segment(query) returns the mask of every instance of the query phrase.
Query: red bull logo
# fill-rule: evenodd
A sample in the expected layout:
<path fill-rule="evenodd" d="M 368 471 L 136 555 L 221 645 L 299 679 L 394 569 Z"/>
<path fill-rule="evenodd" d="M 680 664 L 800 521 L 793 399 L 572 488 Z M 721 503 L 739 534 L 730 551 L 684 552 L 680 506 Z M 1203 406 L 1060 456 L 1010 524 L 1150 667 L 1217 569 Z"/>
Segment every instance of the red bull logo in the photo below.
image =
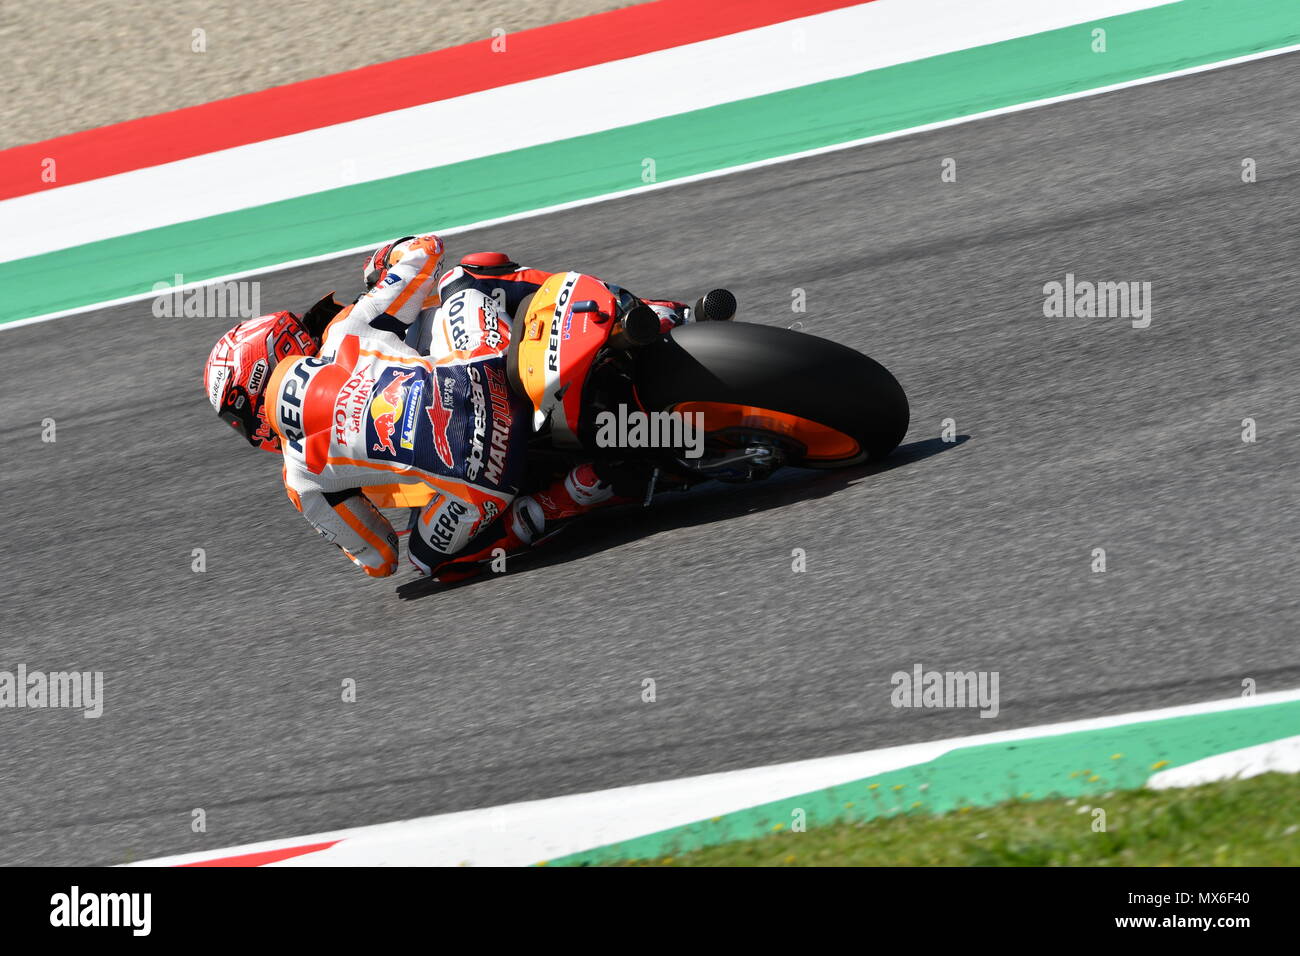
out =
<path fill-rule="evenodd" d="M 384 451 L 392 455 L 396 455 L 396 449 L 392 440 L 401 417 L 404 395 L 404 387 L 415 375 L 414 371 L 395 376 L 384 389 L 371 400 L 370 413 L 374 423 L 377 441 L 371 448 L 372 452 Z"/>

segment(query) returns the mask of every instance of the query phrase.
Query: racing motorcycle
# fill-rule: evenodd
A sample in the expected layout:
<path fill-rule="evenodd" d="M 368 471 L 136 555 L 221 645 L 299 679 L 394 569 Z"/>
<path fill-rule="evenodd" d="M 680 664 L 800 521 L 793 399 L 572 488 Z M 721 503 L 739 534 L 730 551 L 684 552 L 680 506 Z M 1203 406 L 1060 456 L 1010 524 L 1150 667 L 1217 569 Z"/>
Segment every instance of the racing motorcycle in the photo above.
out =
<path fill-rule="evenodd" d="M 727 290 L 713 290 L 693 304 L 694 321 L 662 334 L 658 313 L 626 290 L 580 272 L 556 273 L 516 310 L 506 371 L 513 387 L 533 404 L 535 430 L 529 459 L 541 467 L 535 480 L 545 481 L 581 460 L 603 457 L 647 458 L 676 485 L 710 479 L 741 482 L 761 480 L 782 466 L 835 469 L 885 457 L 900 443 L 908 428 L 909 408 L 903 389 L 886 367 L 842 344 L 783 328 L 729 321 L 737 306 Z M 601 440 L 604 427 L 625 419 L 628 409 L 651 418 L 670 412 L 702 432 L 702 441 L 687 449 L 678 433 L 673 441 L 640 448 Z"/>
<path fill-rule="evenodd" d="M 736 309 L 735 296 L 723 289 L 712 290 L 691 307 L 695 320 L 663 333 L 658 313 L 630 292 L 581 272 L 555 273 L 515 310 L 507 354 L 507 376 L 512 388 L 532 404 L 534 429 L 528 452 L 529 473 L 520 493 L 537 491 L 578 463 L 602 458 L 642 462 L 654 470 L 645 501 L 657 490 L 679 489 L 708 480 L 747 482 L 764 479 L 783 466 L 826 469 L 847 467 L 885 457 L 903 440 L 910 419 L 906 394 L 891 373 L 877 361 L 841 344 L 785 328 L 729 321 Z M 690 422 L 695 439 L 688 448 L 683 429 L 676 440 L 640 447 L 602 441 L 601 427 L 631 411 L 649 418 L 675 412 L 678 422 Z M 435 491 L 421 484 L 376 486 L 365 490 L 380 506 L 420 508 Z"/>

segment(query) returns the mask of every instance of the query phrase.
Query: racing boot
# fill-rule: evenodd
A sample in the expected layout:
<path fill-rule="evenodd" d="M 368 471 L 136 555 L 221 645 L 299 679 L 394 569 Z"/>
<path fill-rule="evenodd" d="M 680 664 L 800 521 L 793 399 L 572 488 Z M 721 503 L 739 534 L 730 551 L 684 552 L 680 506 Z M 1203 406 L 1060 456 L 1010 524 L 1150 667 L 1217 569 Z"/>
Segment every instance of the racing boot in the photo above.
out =
<path fill-rule="evenodd" d="M 457 583 L 480 573 L 500 554 L 515 554 L 541 544 L 562 530 L 573 519 L 604 505 L 624 503 L 638 499 L 626 493 L 638 491 L 645 483 L 638 484 L 635 476 L 616 466 L 612 471 L 607 466 L 582 463 L 541 491 L 516 498 L 500 519 L 491 526 L 486 538 L 474 540 L 475 549 L 433 569 L 431 577 L 446 583 Z"/>

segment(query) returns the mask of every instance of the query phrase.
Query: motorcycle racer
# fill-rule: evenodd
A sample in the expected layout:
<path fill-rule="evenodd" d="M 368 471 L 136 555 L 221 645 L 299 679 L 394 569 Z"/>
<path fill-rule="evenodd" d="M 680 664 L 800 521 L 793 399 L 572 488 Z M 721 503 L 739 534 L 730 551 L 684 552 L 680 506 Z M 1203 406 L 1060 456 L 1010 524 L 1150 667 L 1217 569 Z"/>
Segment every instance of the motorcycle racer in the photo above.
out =
<path fill-rule="evenodd" d="M 207 384 L 215 408 L 258 447 L 284 451 L 284 483 L 290 500 L 315 528 L 369 575 L 386 576 L 397 570 L 397 531 L 363 489 L 422 483 L 433 491 L 429 503 L 413 515 L 408 542 L 409 559 L 422 572 L 446 581 L 477 572 L 483 559 L 524 549 L 559 522 L 605 504 L 638 498 L 647 477 L 610 462 L 580 464 L 539 493 L 519 495 L 532 407 L 508 385 L 504 366 L 513 314 L 550 274 L 523 268 L 498 252 L 469 255 L 435 282 L 445 249 L 437 235 L 395 239 L 373 251 L 362 271 L 368 291 L 346 308 L 327 295 L 300 320 L 287 312 L 238 326 L 218 343 L 209 362 Z M 655 302 L 665 330 L 689 318 L 684 303 Z"/>
<path fill-rule="evenodd" d="M 472 561 L 501 547 L 508 553 L 525 548 L 548 524 L 614 499 L 613 489 L 589 466 L 580 466 L 536 496 L 517 497 L 532 409 L 507 384 L 504 360 L 511 325 L 494 301 L 471 287 L 455 293 L 432 317 L 440 347 L 424 356 L 405 343 L 404 335 L 417 317 L 442 304 L 435 280 L 444 253 L 441 239 L 430 234 L 386 243 L 368 262 L 372 287 L 351 306 L 341 307 L 329 296 L 308 313 L 315 325 L 328 315 L 317 346 L 304 320 L 285 312 L 236 327 L 217 344 L 209 361 L 207 385 L 215 407 L 258 447 L 284 452 L 284 483 L 290 500 L 317 530 L 370 576 L 390 576 L 397 567 L 397 532 L 363 489 L 394 481 L 398 485 L 424 482 L 435 494 L 411 524 L 408 550 L 411 563 L 428 575 L 457 559 Z"/>
<path fill-rule="evenodd" d="M 403 341 L 408 327 L 423 312 L 440 304 L 435 282 L 445 247 L 436 235 L 394 241 L 376 252 L 380 262 L 372 289 L 338 313 L 325 330 L 318 356 L 292 356 L 276 366 L 267 385 L 266 418 L 283 443 L 285 485 L 291 501 L 324 537 L 339 546 L 355 564 L 374 577 L 392 574 L 397 566 L 397 535 L 389 521 L 361 489 L 385 482 L 422 482 L 436 491 L 411 528 L 408 554 L 424 574 L 453 557 L 513 502 L 530 424 L 523 402 L 507 386 L 503 357 L 510 333 L 494 302 L 466 295 L 443 325 L 453 328 L 457 346 L 440 355 L 424 357 Z"/>

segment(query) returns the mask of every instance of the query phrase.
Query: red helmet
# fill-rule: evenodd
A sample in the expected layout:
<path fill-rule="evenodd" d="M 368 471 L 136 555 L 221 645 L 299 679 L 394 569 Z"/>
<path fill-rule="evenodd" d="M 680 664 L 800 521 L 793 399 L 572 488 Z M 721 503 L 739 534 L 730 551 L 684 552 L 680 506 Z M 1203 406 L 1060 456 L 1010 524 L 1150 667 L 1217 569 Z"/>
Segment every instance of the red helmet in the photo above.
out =
<path fill-rule="evenodd" d="M 316 355 L 319 345 L 296 315 L 290 312 L 278 312 L 239 323 L 219 340 L 210 354 L 205 367 L 205 384 L 209 399 L 218 414 L 255 447 L 274 452 L 280 451 L 280 439 L 271 429 L 264 415 L 264 392 L 272 372 L 279 361 L 291 355 Z"/>
<path fill-rule="evenodd" d="M 379 280 L 387 269 L 401 260 L 401 250 L 397 250 L 394 256 L 396 247 L 415 238 L 414 236 L 406 236 L 383 244 L 376 249 L 367 259 L 363 267 L 363 279 L 367 290 L 371 289 Z"/>

